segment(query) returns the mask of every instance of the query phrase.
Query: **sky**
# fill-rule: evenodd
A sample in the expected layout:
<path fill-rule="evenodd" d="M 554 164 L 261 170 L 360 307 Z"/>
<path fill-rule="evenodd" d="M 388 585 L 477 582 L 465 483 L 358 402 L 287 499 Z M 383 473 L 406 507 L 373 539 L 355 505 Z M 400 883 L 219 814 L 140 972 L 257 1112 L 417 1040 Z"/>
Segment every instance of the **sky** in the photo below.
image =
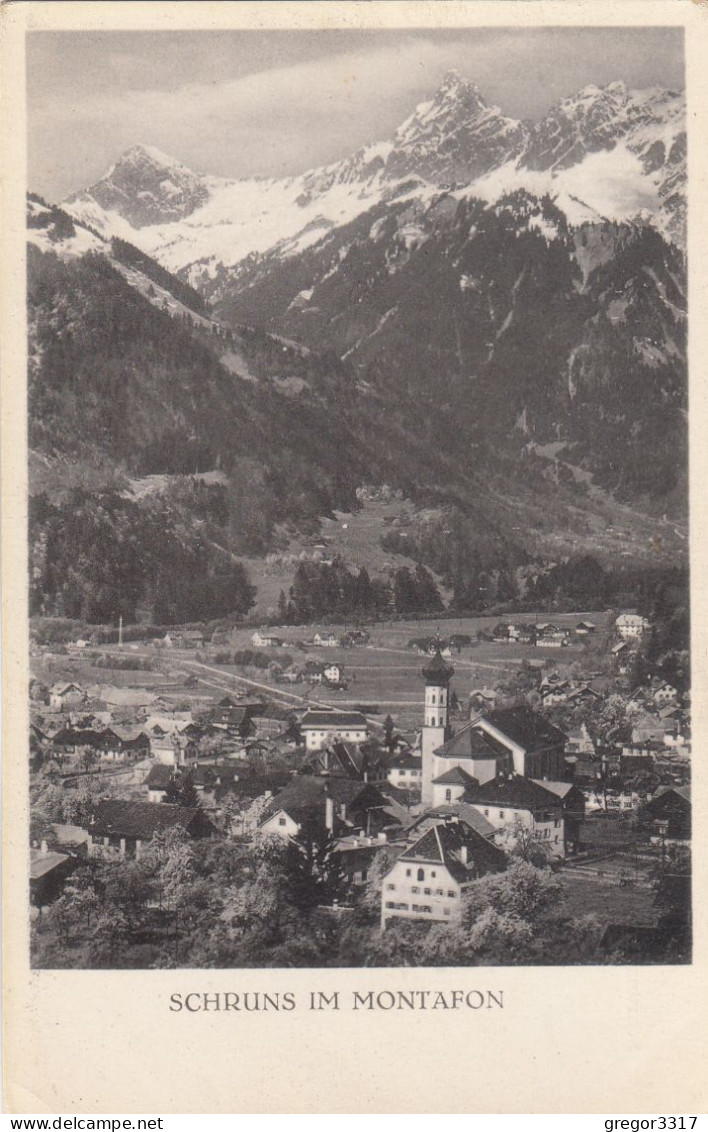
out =
<path fill-rule="evenodd" d="M 431 96 L 447 71 L 453 68 L 477 83 L 485 99 L 510 116 L 537 119 L 562 98 L 590 83 L 602 85 L 620 78 L 635 89 L 657 86 L 680 89 L 684 86 L 683 32 L 675 28 L 481 28 L 445 30 L 228 31 L 30 32 L 27 38 L 28 139 L 28 187 L 55 202 L 97 180 L 126 148 L 137 143 L 155 146 L 197 171 L 228 177 L 285 176 L 342 158 L 366 143 L 388 138 L 419 102 Z"/>

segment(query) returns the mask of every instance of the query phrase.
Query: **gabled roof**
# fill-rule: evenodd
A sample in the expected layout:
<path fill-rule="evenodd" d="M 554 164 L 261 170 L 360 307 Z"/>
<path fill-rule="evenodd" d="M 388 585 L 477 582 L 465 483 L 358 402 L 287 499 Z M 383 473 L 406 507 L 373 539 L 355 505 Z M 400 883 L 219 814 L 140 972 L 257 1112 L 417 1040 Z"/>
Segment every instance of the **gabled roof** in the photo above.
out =
<path fill-rule="evenodd" d="M 529 751 L 565 744 L 566 734 L 548 721 L 545 717 L 526 706 L 492 710 L 484 718 L 513 742 Z"/>
<path fill-rule="evenodd" d="M 491 759 L 503 757 L 507 758 L 509 754 L 508 749 L 492 736 L 478 729 L 478 725 L 474 722 L 465 726 L 434 752 L 437 756 L 446 758 Z"/>
<path fill-rule="evenodd" d="M 397 831 L 393 836 L 398 844 L 403 839 L 410 843 L 437 822 L 450 817 L 458 817 L 483 837 L 490 838 L 495 835 L 496 829 L 475 807 L 461 801 L 440 805 L 425 811 L 401 831 Z"/>
<path fill-rule="evenodd" d="M 449 816 L 433 825 L 399 857 L 399 861 L 415 863 L 423 862 L 443 864 L 458 882 L 463 883 L 489 871 L 501 871 L 507 866 L 504 853 L 464 822 L 453 816 Z M 466 850 L 467 861 L 463 860 Z"/>
<path fill-rule="evenodd" d="M 447 771 L 433 780 L 433 784 L 440 785 L 460 785 L 467 787 L 478 785 L 478 780 L 469 774 L 461 767 L 457 766 Z"/>
<path fill-rule="evenodd" d="M 686 802 L 690 804 L 691 798 L 690 785 L 679 786 L 673 785 L 666 785 L 658 787 L 651 801 L 653 801 L 667 794 L 672 794 L 676 795 Z"/>
<path fill-rule="evenodd" d="M 533 810 L 550 806 L 558 806 L 559 798 L 557 794 L 531 779 L 518 775 L 512 775 L 508 777 L 499 777 L 479 786 L 468 789 L 464 796 L 464 800 L 474 804 L 488 804 L 515 809 L 524 809 Z"/>
<path fill-rule="evenodd" d="M 406 752 L 392 756 L 390 760 L 389 769 L 393 770 L 418 769 L 422 769 L 422 760 L 420 755 L 416 755 L 411 752 Z"/>
<path fill-rule="evenodd" d="M 569 782 L 536 779 L 532 779 L 533 782 L 554 794 L 561 799 L 565 799 L 576 788 L 573 783 Z"/>
<path fill-rule="evenodd" d="M 152 766 L 149 773 L 142 783 L 150 789 L 166 789 L 172 780 L 174 773 L 174 768 L 164 764 L 157 764 Z"/>
<path fill-rule="evenodd" d="M 162 803 L 158 803 L 112 800 L 97 803 L 88 828 L 92 836 L 116 836 L 148 840 L 156 834 L 172 828 L 182 828 L 187 831 L 208 821 L 200 809 Z"/>
<path fill-rule="evenodd" d="M 50 851 L 45 853 L 38 849 L 33 847 L 30 851 L 30 880 L 37 880 L 50 873 L 60 866 L 64 865 L 71 859 L 68 855 L 63 853 Z"/>
<path fill-rule="evenodd" d="M 264 821 L 279 811 L 284 811 L 296 821 L 300 821 L 305 817 L 324 813 L 326 796 L 330 796 L 338 813 L 342 804 L 348 809 L 353 807 L 366 808 L 380 808 L 386 804 L 385 799 L 381 792 L 372 784 L 343 777 L 322 777 L 311 775 L 295 775 L 288 784 L 270 803 L 261 820 Z"/>

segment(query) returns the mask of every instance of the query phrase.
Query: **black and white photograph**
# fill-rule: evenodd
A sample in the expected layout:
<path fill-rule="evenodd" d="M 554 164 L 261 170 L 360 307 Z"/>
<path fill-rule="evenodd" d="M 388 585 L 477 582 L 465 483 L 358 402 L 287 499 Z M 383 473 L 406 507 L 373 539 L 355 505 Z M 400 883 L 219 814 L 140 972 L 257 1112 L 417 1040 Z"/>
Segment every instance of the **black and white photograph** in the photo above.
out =
<path fill-rule="evenodd" d="M 595 967 L 691 965 L 691 693 L 689 559 L 687 131 L 683 26 L 359 27 L 29 30 L 26 37 L 27 576 L 28 624 L 29 949 L 32 971 L 77 970 Z M 290 1009 L 278 990 L 251 1009 Z M 472 985 L 495 987 L 483 970 Z"/>

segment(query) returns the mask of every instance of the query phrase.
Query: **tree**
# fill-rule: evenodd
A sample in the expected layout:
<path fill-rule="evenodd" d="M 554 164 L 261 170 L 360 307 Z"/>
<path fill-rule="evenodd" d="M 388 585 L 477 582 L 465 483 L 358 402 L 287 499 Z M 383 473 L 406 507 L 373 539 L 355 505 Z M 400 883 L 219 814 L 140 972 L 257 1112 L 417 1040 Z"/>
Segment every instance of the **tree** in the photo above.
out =
<path fill-rule="evenodd" d="M 97 763 L 99 759 L 97 751 L 92 747 L 87 745 L 82 747 L 79 756 L 79 764 L 84 771 L 89 772 Z"/>
<path fill-rule="evenodd" d="M 558 904 L 563 894 L 562 885 L 550 869 L 536 867 L 527 860 L 513 861 L 505 873 L 488 875 L 473 884 L 465 897 L 463 915 L 463 921 L 471 927 L 481 913 L 490 908 L 504 915 L 512 916 L 536 925 L 542 915 Z"/>
<path fill-rule="evenodd" d="M 395 724 L 393 718 L 388 713 L 382 724 L 384 736 L 384 743 L 390 752 L 393 748 L 394 742 L 393 740 Z"/>
<path fill-rule="evenodd" d="M 305 912 L 310 911 L 319 904 L 329 903 L 341 894 L 343 883 L 341 864 L 337 851 L 337 840 L 315 816 L 304 818 L 297 835 L 290 840 L 286 857 L 287 896 L 297 908 Z"/>

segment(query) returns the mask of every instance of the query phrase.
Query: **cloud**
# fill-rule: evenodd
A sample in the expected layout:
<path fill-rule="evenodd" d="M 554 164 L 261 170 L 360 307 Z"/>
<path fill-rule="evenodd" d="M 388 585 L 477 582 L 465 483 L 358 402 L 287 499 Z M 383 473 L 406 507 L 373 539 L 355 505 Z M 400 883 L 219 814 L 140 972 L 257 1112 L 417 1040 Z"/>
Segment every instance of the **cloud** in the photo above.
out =
<path fill-rule="evenodd" d="M 46 81 L 30 103 L 30 165 L 35 189 L 63 195 L 96 179 L 125 147 L 139 141 L 159 147 L 197 170 L 228 176 L 282 176 L 337 159 L 366 143 L 388 137 L 420 100 L 428 97 L 451 66 L 478 82 L 487 99 L 498 102 L 507 113 L 532 116 L 588 81 L 625 77 L 638 60 L 657 60 L 657 52 L 637 51 L 637 32 L 618 55 L 617 29 L 605 29 L 602 52 L 591 50 L 590 36 L 567 29 L 550 29 L 537 34 L 505 28 L 462 31 L 458 35 L 405 31 L 394 37 L 350 37 L 343 31 L 341 42 L 351 49 L 335 51 L 329 38 L 320 56 L 293 63 L 291 44 L 286 65 L 273 65 L 279 54 L 266 38 L 253 48 L 249 73 L 223 80 L 223 55 L 212 81 L 205 52 L 193 52 L 196 60 L 180 86 L 177 73 L 170 73 L 169 89 L 146 89 L 151 55 L 156 47 L 108 52 L 100 89 L 75 66 L 71 83 Z M 126 88 L 125 76 L 135 72 L 135 86 Z M 88 74 L 96 75 L 96 50 Z"/>

